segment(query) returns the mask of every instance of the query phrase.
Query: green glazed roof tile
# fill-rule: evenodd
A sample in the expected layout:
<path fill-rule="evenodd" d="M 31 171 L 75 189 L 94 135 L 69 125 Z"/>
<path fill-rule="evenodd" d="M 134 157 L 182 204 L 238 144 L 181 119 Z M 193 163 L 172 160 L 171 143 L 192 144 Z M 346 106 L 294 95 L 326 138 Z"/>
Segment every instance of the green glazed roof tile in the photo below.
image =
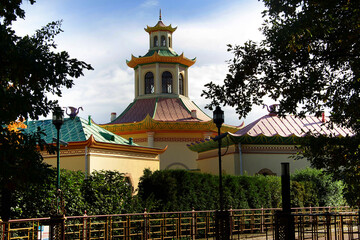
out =
<path fill-rule="evenodd" d="M 154 55 L 155 51 L 156 52 L 161 56 L 167 56 L 174 57 L 179 56 L 175 51 L 168 49 L 161 49 L 157 50 L 150 50 L 143 56 L 141 57 L 148 57 Z"/>
<path fill-rule="evenodd" d="M 98 142 L 120 144 L 129 145 L 129 141 L 111 132 L 106 130 L 99 126 L 93 123 L 89 125 L 88 120 L 83 119 L 79 117 L 74 118 L 76 119 L 65 118 L 64 123 L 61 127 L 60 132 L 60 140 L 70 143 L 71 142 L 75 142 L 84 141 L 88 140 L 91 135 L 93 135 L 95 140 Z M 42 129 L 45 133 L 44 140 L 48 143 L 53 143 L 53 138 L 57 138 L 57 131 L 51 120 L 39 120 L 37 121 L 29 121 L 27 124 L 27 129 L 25 129 L 25 132 L 35 132 L 38 128 Z M 133 143 L 132 145 L 138 145 Z"/>

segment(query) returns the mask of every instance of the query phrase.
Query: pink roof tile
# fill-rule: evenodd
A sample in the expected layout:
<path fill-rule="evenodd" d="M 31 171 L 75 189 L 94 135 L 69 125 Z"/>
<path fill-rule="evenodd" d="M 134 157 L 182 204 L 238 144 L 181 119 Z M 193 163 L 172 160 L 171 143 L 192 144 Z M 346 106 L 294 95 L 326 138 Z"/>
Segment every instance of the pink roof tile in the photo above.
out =
<path fill-rule="evenodd" d="M 143 120 L 149 114 L 153 119 L 158 121 L 179 122 L 192 122 L 209 121 L 212 119 L 198 108 L 191 100 L 176 98 L 163 98 L 159 98 L 139 99 L 130 104 L 124 112 L 116 119 L 110 124 L 128 123 L 139 122 Z M 196 110 L 197 118 L 191 118 L 191 110 Z"/>
<path fill-rule="evenodd" d="M 213 119 L 211 118 L 202 111 L 194 102 L 189 99 L 181 99 L 186 108 L 191 112 L 191 110 L 196 110 L 197 118 L 202 121 L 209 121 Z"/>
<path fill-rule="evenodd" d="M 275 115 L 267 115 L 253 122 L 236 132 L 234 135 L 237 136 L 247 135 L 255 137 L 256 136 L 263 135 L 269 137 L 277 135 L 283 137 L 288 137 L 294 135 L 299 137 L 303 136 L 310 131 L 314 133 L 318 133 L 326 135 L 344 136 L 351 135 L 355 134 L 349 130 L 345 128 L 339 127 L 335 125 L 333 129 L 329 129 L 321 120 L 321 118 L 314 117 L 308 116 L 304 118 L 300 118 L 293 116 L 285 116 L 283 119 Z M 329 122 L 329 118 L 326 117 L 325 120 Z"/>
<path fill-rule="evenodd" d="M 129 105 L 127 108 L 112 124 L 126 123 L 139 122 L 143 120 L 148 114 L 152 117 L 153 116 L 156 102 L 156 99 L 139 99 Z"/>
<path fill-rule="evenodd" d="M 176 98 L 159 98 L 157 105 L 156 112 L 154 116 L 154 120 L 160 121 L 179 122 L 189 121 L 193 122 L 194 121 L 199 121 L 198 119 L 194 118 L 191 117 L 191 113 L 190 112 L 184 105 L 180 99 Z"/>

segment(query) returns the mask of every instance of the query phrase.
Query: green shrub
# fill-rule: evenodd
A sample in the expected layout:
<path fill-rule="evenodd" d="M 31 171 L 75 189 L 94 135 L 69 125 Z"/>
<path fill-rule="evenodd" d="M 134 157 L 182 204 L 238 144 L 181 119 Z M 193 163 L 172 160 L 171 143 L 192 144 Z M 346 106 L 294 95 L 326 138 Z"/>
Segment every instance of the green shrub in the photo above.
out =
<path fill-rule="evenodd" d="M 291 177 L 292 181 L 305 182 L 308 190 L 308 205 L 317 206 L 336 206 L 345 205 L 346 203 L 345 199 L 343 195 L 344 184 L 340 181 L 335 181 L 330 174 L 326 173 L 321 170 L 311 168 L 307 168 L 303 170 L 297 170 Z"/>
<path fill-rule="evenodd" d="M 219 180 L 218 176 L 214 175 L 199 173 L 183 170 L 165 170 L 152 172 L 146 169 L 144 176 L 141 179 L 139 185 L 139 199 L 147 209 L 152 209 L 152 211 L 187 211 L 193 209 L 200 210 L 219 209 Z M 224 202 L 226 208 L 277 208 L 281 207 L 281 178 L 276 176 L 238 176 L 224 175 L 223 180 Z M 341 182 L 333 182 L 329 176 L 310 169 L 305 170 L 296 172 L 292 178 L 291 185 L 291 203 L 293 207 L 324 206 L 336 206 L 344 204 L 342 192 Z M 323 177 L 326 182 L 321 182 Z"/>

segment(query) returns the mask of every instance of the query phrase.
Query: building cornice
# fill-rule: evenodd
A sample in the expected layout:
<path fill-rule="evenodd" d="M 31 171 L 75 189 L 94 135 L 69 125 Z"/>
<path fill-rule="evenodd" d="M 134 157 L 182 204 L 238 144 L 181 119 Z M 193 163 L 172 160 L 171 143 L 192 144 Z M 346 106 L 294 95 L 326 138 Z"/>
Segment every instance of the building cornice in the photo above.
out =
<path fill-rule="evenodd" d="M 131 56 L 131 60 L 127 62 L 127 65 L 132 68 L 135 68 L 136 66 L 151 63 L 176 63 L 184 65 L 188 67 L 192 66 L 196 61 L 196 57 L 195 59 L 189 59 L 185 57 L 183 53 L 179 56 L 160 56 L 156 51 L 152 56 L 144 57 L 139 57 Z"/>
<path fill-rule="evenodd" d="M 189 132 L 210 131 L 217 132 L 217 128 L 213 121 L 214 120 L 199 122 L 200 121 L 192 122 L 183 122 L 177 121 L 179 122 L 158 121 L 147 115 L 143 121 L 131 123 L 109 124 L 100 125 L 105 129 L 119 135 L 132 132 L 135 133 L 140 133 L 148 131 L 153 131 L 157 132 L 167 130 L 165 131 L 177 132 L 175 131 Z M 233 133 L 239 130 L 240 128 L 224 124 L 222 127 L 222 131 L 231 132 Z"/>
<path fill-rule="evenodd" d="M 89 148 L 94 148 L 112 150 L 120 151 L 133 152 L 139 153 L 154 154 L 161 154 L 166 151 L 167 147 L 163 148 L 164 149 L 147 147 L 135 145 L 128 145 L 109 143 L 97 142 L 92 134 L 86 141 L 73 142 L 69 142 L 67 146 L 62 146 L 59 148 L 64 149 L 76 149 L 88 147 Z"/>

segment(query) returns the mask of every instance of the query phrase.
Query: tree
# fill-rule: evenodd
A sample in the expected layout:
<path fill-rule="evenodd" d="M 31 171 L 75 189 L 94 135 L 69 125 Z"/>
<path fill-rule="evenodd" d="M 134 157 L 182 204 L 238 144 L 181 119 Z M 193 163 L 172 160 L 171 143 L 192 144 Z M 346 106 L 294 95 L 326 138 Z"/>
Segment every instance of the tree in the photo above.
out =
<path fill-rule="evenodd" d="M 46 94 L 51 93 L 61 97 L 63 87 L 70 88 L 74 85 L 73 78 L 77 78 L 83 75 L 83 71 L 92 69 L 91 65 L 70 57 L 66 51 L 54 52 L 56 48 L 54 37 L 62 31 L 60 27 L 61 21 L 52 22 L 39 30 L 32 36 L 18 37 L 10 26 L 18 17 L 25 18 L 25 12 L 20 8 L 22 0 L 17 1 L 1 1 L 0 6 L 0 163 L 1 169 L 0 174 L 1 216 L 4 221 L 10 217 L 10 206 L 15 204 L 11 199 L 11 193 L 24 187 L 28 184 L 41 182 L 41 176 L 46 173 L 47 166 L 44 162 L 37 148 L 45 143 L 41 140 L 41 132 L 32 135 L 10 130 L 7 126 L 18 118 L 23 119 L 31 118 L 36 120 L 40 116 L 45 116 L 57 105 L 57 101 L 48 100 Z M 36 0 L 28 0 L 32 5 Z"/>
<path fill-rule="evenodd" d="M 359 152 L 360 114 L 359 107 L 360 95 L 360 7 L 359 1 L 345 0 L 263 0 L 266 9 L 263 13 L 264 22 L 261 30 L 265 39 L 259 42 L 249 41 L 241 45 L 229 46 L 228 50 L 234 54 L 233 59 L 229 61 L 229 71 L 222 86 L 211 82 L 205 85 L 207 89 L 201 95 L 213 100 L 208 107 L 221 104 L 234 106 L 240 117 L 245 117 L 252 109 L 253 105 L 263 105 L 265 96 L 279 102 L 278 114 L 281 116 L 287 113 L 302 117 L 306 114 L 314 114 L 319 117 L 325 109 L 330 110 L 330 117 L 329 128 L 334 124 L 352 129 L 354 136 L 341 139 L 329 136 L 313 136 L 305 139 L 302 143 L 304 155 L 308 158 L 313 166 L 324 169 L 333 173 L 335 177 L 344 178 L 348 190 L 354 194 L 360 186 L 360 156 Z M 360 204 L 360 196 L 350 202 L 356 204 Z"/>

